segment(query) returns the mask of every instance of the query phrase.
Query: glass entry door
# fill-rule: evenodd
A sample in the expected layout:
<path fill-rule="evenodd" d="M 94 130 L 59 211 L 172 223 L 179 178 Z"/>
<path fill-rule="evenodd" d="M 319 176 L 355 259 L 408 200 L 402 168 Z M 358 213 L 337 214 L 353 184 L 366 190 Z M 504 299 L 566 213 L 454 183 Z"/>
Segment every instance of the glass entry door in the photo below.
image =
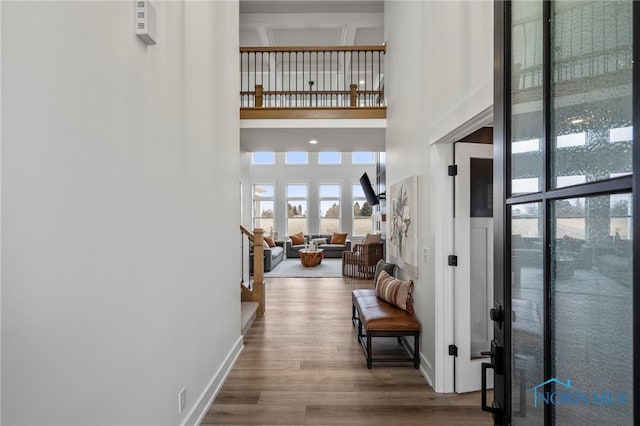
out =
<path fill-rule="evenodd" d="M 504 183 L 495 191 L 501 205 L 497 215 L 495 271 L 503 271 L 496 280 L 494 346 L 500 349 L 489 367 L 501 366 L 495 377 L 495 398 L 485 409 L 495 413 L 496 424 L 521 425 L 631 425 L 638 422 L 634 378 L 638 376 L 634 340 L 638 340 L 638 256 L 637 252 L 638 202 L 633 197 L 634 180 L 638 183 L 635 140 L 638 134 L 638 95 L 638 70 L 633 69 L 635 29 L 639 32 L 638 5 L 630 0 L 610 1 L 526 1 L 503 2 L 496 5 L 496 25 L 503 30 L 496 40 L 497 53 L 504 63 L 496 76 L 496 138 L 497 180 Z"/>

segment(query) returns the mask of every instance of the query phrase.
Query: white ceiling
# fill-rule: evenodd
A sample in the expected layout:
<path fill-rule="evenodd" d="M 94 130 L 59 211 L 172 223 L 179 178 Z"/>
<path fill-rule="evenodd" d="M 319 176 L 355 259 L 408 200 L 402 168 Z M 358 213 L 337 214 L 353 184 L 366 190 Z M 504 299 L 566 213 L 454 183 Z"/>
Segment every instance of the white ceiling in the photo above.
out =
<path fill-rule="evenodd" d="M 314 46 L 347 45 L 381 45 L 384 41 L 384 23 L 383 2 L 359 1 L 328 2 L 318 1 L 240 1 L 240 46 L 297 46 L 301 45 Z M 328 6 L 335 5 L 333 10 Z"/>
<path fill-rule="evenodd" d="M 242 120 L 240 131 L 241 135 L 241 151 L 273 151 L 277 152 L 296 151 L 306 151 L 310 152 L 329 151 L 349 152 L 356 151 L 373 151 L 378 152 L 385 151 L 385 134 L 386 120 L 382 119 L 364 120 L 295 120 Z M 309 140 L 318 140 L 317 144 L 309 144 Z"/>
<path fill-rule="evenodd" d="M 311 0 L 287 0 L 281 1 L 259 0 L 240 0 L 240 14 L 253 13 L 275 13 L 279 14 L 288 13 L 348 13 L 352 12 L 359 13 L 370 13 L 374 12 L 381 13 L 384 11 L 384 1 L 358 0 L 325 1 Z"/>
<path fill-rule="evenodd" d="M 314 0 L 302 1 L 274 1 L 264 0 L 250 1 L 240 0 L 240 46 L 302 46 L 361 45 L 381 45 L 384 41 L 384 2 L 363 0 L 347 1 L 318 1 Z M 296 150 L 319 151 L 384 151 L 384 125 L 380 126 L 381 120 L 364 120 L 352 126 L 344 123 L 351 120 L 337 120 L 342 123 L 337 127 L 326 127 L 326 124 L 309 126 L 299 121 L 286 127 L 278 127 L 277 120 L 269 120 L 258 128 L 247 128 L 246 123 L 241 126 L 241 150 L 246 151 L 287 151 Z M 317 145 L 310 145 L 306 142 L 311 139 L 316 139 L 321 142 Z M 370 128 L 374 121 L 376 127 Z"/>

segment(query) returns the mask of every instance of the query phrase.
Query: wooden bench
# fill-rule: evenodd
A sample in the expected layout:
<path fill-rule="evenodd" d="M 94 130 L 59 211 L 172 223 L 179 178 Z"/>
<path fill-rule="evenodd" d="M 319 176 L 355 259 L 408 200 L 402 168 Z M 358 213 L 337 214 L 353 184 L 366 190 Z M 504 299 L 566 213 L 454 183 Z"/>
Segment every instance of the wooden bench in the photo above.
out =
<path fill-rule="evenodd" d="M 360 289 L 352 291 L 352 321 L 357 330 L 357 337 L 364 351 L 367 362 L 367 368 L 371 370 L 373 362 L 413 362 L 415 369 L 419 368 L 420 361 L 419 356 L 419 336 L 421 328 L 419 323 L 412 314 L 393 305 L 376 296 L 375 289 Z M 395 337 L 410 357 L 393 358 L 385 357 L 373 358 L 372 337 Z M 413 336 L 413 349 L 407 338 Z"/>

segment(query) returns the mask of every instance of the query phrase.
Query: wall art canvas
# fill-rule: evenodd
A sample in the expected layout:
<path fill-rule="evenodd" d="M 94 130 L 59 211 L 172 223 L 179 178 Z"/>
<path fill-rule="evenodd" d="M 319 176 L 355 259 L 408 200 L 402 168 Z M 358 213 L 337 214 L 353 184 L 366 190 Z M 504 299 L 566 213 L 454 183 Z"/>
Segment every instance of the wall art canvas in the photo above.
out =
<path fill-rule="evenodd" d="M 418 274 L 418 260 L 417 205 L 418 201 L 417 196 L 417 176 L 413 176 L 391 185 L 387 194 L 387 203 L 388 213 L 391 219 L 388 245 L 390 261 L 396 264 L 412 277 L 417 278 Z"/>

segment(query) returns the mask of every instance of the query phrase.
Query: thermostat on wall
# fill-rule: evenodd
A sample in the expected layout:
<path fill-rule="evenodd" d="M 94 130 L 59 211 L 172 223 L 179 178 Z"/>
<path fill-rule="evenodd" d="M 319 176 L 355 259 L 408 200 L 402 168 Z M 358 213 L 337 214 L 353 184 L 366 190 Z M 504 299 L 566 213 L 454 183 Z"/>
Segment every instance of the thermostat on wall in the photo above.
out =
<path fill-rule="evenodd" d="M 147 45 L 156 45 L 156 12 L 154 7 L 146 0 L 136 0 L 136 35 Z"/>

